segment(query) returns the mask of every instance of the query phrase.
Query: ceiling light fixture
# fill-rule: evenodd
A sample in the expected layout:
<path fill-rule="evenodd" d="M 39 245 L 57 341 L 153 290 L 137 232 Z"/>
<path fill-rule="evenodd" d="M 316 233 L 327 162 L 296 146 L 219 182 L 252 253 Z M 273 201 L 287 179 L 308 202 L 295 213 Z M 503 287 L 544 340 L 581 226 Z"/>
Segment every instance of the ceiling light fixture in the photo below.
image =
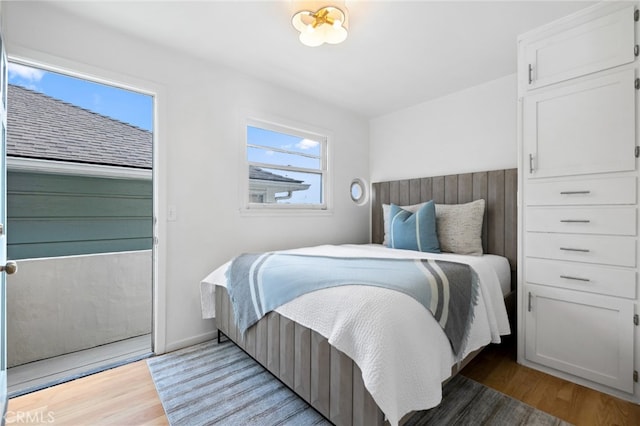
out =
<path fill-rule="evenodd" d="M 322 45 L 323 43 L 336 44 L 343 42 L 348 36 L 347 27 L 348 15 L 344 2 L 334 1 L 330 2 L 316 1 L 308 1 L 306 2 L 295 2 L 298 6 L 292 18 L 292 24 L 300 33 L 299 39 L 303 44 L 313 47 Z"/>

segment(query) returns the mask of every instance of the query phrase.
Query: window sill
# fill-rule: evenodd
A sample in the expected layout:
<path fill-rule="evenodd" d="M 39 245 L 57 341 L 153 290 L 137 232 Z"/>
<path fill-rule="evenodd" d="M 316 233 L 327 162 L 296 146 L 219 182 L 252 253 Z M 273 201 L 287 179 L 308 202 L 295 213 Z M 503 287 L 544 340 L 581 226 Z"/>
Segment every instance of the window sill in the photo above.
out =
<path fill-rule="evenodd" d="M 325 216 L 329 216 L 333 215 L 333 209 L 329 208 L 321 208 L 285 207 L 278 208 L 268 207 L 245 208 L 239 208 L 240 215 L 246 217 L 302 217 Z"/>

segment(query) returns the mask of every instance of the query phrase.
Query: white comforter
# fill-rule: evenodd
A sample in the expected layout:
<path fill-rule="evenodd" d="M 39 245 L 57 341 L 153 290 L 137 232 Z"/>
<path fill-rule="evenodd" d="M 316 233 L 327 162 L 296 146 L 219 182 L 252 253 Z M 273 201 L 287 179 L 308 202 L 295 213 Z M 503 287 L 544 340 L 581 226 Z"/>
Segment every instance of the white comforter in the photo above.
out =
<path fill-rule="evenodd" d="M 298 298 L 275 310 L 286 317 L 316 331 L 328 339 L 329 343 L 353 359 L 361 369 L 365 386 L 392 425 L 397 425 L 402 416 L 411 411 L 428 409 L 437 406 L 442 398 L 442 382 L 449 377 L 456 360 L 446 336 L 429 311 L 411 297 L 399 292 L 372 286 L 344 286 L 315 291 Z M 501 335 L 509 334 L 510 330 L 502 293 L 494 268 L 480 256 L 467 256 L 451 254 L 434 254 L 388 248 L 378 245 L 346 245 L 342 246 L 322 246 L 291 250 L 296 253 L 348 257 L 434 258 L 469 264 L 479 277 L 481 291 L 474 312 L 474 319 L 463 357 L 490 342 L 499 343 Z M 214 284 L 226 286 L 225 274 L 229 262 L 210 274 L 202 283 L 203 317 L 215 317 L 211 294 Z"/>

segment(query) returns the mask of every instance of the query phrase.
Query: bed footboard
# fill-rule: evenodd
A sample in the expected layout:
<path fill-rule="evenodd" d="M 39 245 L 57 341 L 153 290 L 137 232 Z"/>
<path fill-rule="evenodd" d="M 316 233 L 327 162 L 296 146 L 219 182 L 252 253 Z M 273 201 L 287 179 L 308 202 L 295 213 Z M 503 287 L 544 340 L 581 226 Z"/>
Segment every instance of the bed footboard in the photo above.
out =
<path fill-rule="evenodd" d="M 216 285 L 215 296 L 216 320 L 218 329 L 287 386 L 333 423 L 338 426 L 381 425 L 385 423 L 383 414 L 364 385 L 359 367 L 346 355 L 329 344 L 326 338 L 316 332 L 274 312 L 270 313 L 253 326 L 242 336 L 235 325 L 234 316 L 226 288 Z"/>

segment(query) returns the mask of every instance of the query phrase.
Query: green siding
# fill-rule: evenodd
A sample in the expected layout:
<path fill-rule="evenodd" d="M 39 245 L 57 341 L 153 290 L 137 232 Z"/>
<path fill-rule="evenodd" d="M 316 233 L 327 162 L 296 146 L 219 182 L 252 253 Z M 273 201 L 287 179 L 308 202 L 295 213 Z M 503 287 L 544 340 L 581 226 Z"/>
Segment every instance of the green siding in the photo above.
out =
<path fill-rule="evenodd" d="M 22 259 L 148 249 L 152 248 L 152 181 L 98 178 L 16 172 L 8 172 L 7 183 L 7 231 L 9 259 Z"/>

